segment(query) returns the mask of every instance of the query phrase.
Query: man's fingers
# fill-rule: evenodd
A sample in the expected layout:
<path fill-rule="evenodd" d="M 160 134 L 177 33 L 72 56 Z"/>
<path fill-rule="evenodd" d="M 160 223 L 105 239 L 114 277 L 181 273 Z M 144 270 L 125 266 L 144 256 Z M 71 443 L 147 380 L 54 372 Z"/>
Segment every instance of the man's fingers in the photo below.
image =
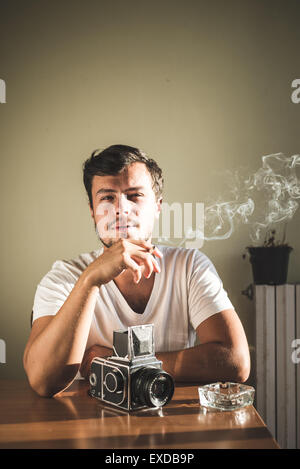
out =
<path fill-rule="evenodd" d="M 153 255 L 157 255 L 158 257 L 162 258 L 163 256 L 162 252 L 156 247 L 158 246 L 153 245 L 149 250 L 148 248 L 148 252 Z"/>
<path fill-rule="evenodd" d="M 138 245 L 145 248 L 145 249 L 149 249 L 154 245 L 149 241 L 141 239 L 127 238 L 126 240 L 131 243 Z"/>
<path fill-rule="evenodd" d="M 155 258 L 148 253 L 143 252 L 141 251 L 137 251 L 139 252 L 131 256 L 140 266 L 142 262 L 145 266 L 145 270 L 144 275 L 146 278 L 150 277 L 153 271 L 153 270 L 159 273 L 160 273 L 160 268 Z"/>
<path fill-rule="evenodd" d="M 133 278 L 136 284 L 137 283 L 140 281 L 141 277 L 141 269 L 139 265 L 130 257 L 128 253 L 126 253 L 124 257 L 124 262 L 126 265 L 126 267 L 130 269 L 133 273 Z"/>
<path fill-rule="evenodd" d="M 162 252 L 154 245 L 149 241 L 144 240 L 140 239 L 133 239 L 129 238 L 126 240 L 130 243 L 134 244 L 143 248 L 151 254 L 159 257 L 162 258 L 163 256 Z"/>
<path fill-rule="evenodd" d="M 122 263 L 122 268 L 131 270 L 133 274 L 133 278 L 136 284 L 139 282 L 143 273 L 146 278 L 148 278 L 152 275 L 153 271 L 160 273 L 161 269 L 157 261 L 154 256 L 163 257 L 163 255 L 159 249 L 149 241 L 138 239 L 129 239 L 120 239 L 116 246 L 118 249 L 121 248 L 123 258 Z"/>

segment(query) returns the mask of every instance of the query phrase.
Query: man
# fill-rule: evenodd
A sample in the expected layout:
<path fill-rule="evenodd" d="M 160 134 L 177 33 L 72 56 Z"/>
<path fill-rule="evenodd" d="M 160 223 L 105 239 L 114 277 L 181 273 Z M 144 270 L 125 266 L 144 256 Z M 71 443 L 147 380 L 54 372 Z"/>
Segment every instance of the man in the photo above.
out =
<path fill-rule="evenodd" d="M 84 183 L 89 199 L 90 212 L 103 247 L 98 251 L 82 255 L 73 260 L 55 262 L 51 269 L 38 286 L 34 300 L 32 329 L 24 354 L 24 367 L 32 388 L 42 396 L 52 396 L 69 386 L 80 369 L 82 376 L 87 377 L 92 359 L 96 356 L 108 356 L 112 354 L 112 340 L 113 330 L 124 329 L 132 325 L 154 323 L 156 357 L 163 361 L 163 368 L 178 381 L 212 382 L 218 380 L 243 382 L 248 378 L 250 367 L 248 345 L 242 325 L 225 291 L 214 267 L 208 258 L 198 250 L 153 245 L 151 241 L 154 223 L 161 212 L 163 182 L 162 173 L 156 162 L 136 148 L 123 145 L 113 145 L 98 154 L 94 152 L 84 165 Z M 201 344 L 195 345 L 197 336 Z"/>

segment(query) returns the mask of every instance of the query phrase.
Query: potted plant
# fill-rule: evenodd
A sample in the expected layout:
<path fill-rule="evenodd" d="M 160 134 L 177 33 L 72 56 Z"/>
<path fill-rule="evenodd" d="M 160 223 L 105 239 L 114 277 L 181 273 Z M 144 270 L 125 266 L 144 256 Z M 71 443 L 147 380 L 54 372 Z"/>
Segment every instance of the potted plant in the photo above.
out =
<path fill-rule="evenodd" d="M 276 229 L 269 229 L 266 233 L 265 240 L 261 246 L 248 246 L 246 249 L 252 268 L 253 278 L 254 284 L 259 284 L 278 285 L 286 283 L 287 279 L 289 258 L 290 253 L 293 249 L 285 242 L 286 234 L 286 225 L 285 223 L 283 237 L 280 241 L 276 241 Z M 246 258 L 246 254 L 243 254 L 243 258 Z"/>

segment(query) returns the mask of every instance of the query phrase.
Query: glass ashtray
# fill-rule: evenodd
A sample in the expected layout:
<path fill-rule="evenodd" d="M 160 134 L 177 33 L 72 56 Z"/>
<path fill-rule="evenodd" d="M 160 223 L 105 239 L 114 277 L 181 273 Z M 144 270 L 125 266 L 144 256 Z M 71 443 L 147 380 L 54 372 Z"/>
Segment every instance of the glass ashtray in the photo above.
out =
<path fill-rule="evenodd" d="M 252 387 L 247 385 L 231 382 L 217 382 L 198 387 L 200 406 L 206 407 L 223 411 L 229 411 L 239 409 L 253 404 L 255 389 Z"/>

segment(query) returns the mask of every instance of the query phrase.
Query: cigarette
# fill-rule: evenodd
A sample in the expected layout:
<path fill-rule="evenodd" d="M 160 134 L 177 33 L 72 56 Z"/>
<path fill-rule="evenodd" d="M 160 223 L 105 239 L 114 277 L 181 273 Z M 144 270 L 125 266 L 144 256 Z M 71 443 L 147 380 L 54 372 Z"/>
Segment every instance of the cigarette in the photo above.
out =
<path fill-rule="evenodd" d="M 153 254 L 154 250 L 155 252 L 156 246 L 154 245 L 150 248 L 148 248 L 148 252 L 151 254 Z"/>

